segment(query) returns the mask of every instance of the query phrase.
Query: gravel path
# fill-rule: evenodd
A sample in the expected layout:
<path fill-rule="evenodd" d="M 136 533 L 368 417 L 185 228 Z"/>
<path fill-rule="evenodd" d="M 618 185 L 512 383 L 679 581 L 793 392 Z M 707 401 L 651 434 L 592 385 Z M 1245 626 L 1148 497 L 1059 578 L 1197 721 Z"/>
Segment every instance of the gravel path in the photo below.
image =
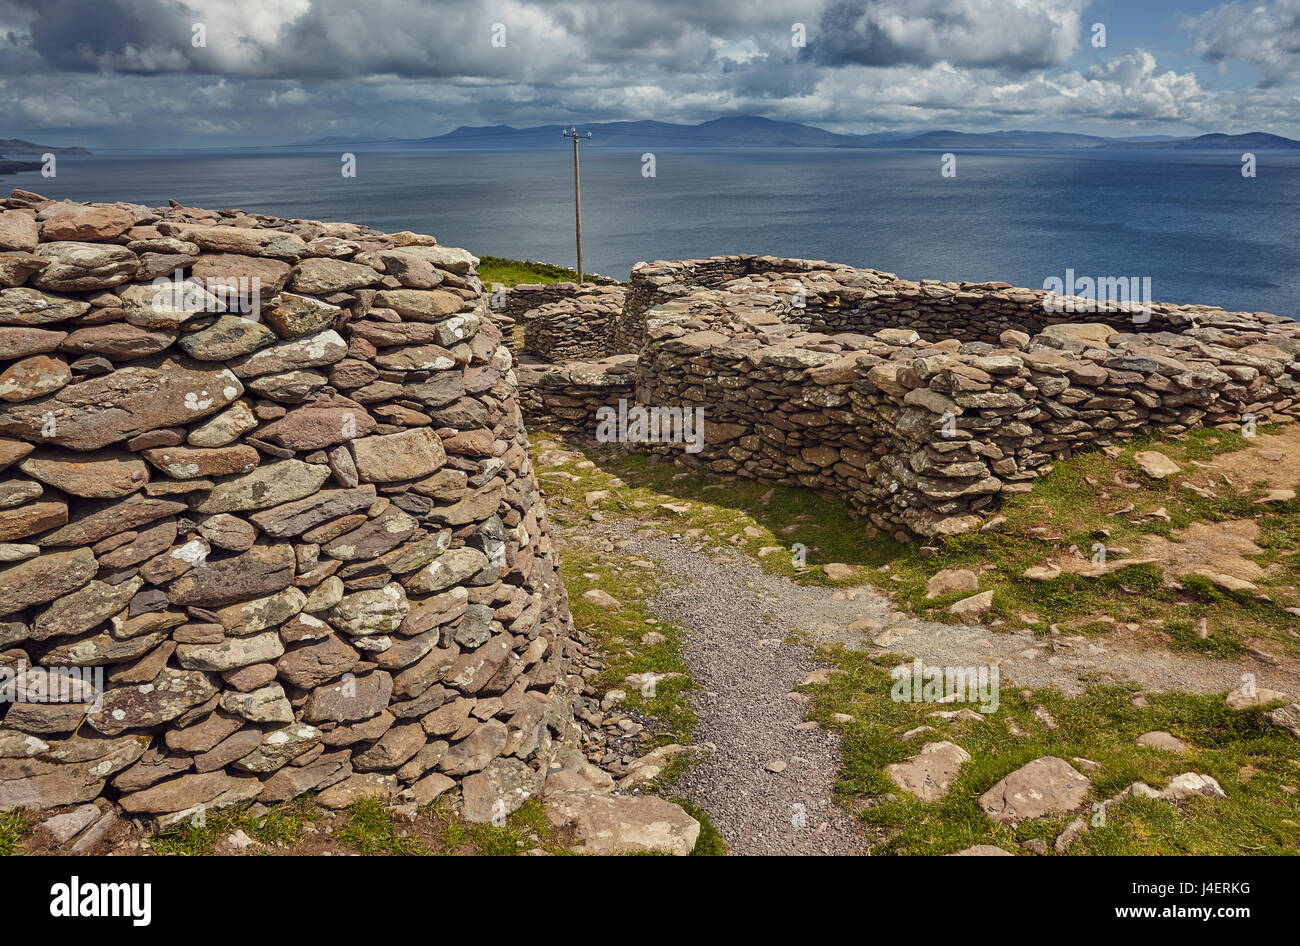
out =
<path fill-rule="evenodd" d="M 1254 673 L 1260 685 L 1300 693 L 1300 677 L 1294 667 L 1187 657 L 1095 637 L 1037 638 L 1027 632 L 997 632 L 981 625 L 963 626 L 921 621 L 898 612 L 887 599 L 869 588 L 838 590 L 802 585 L 764 571 L 756 562 L 736 552 L 692 548 L 679 540 L 635 522 L 584 523 L 582 533 L 593 541 L 614 542 L 621 552 L 654 560 L 662 583 L 652 611 L 686 630 L 684 654 L 701 689 L 692 697 L 700 721 L 695 739 L 711 751 L 704 761 L 689 769 L 678 784 L 683 794 L 708 811 L 734 854 L 862 854 L 867 844 L 854 818 L 833 802 L 833 788 L 841 757 L 837 734 L 804 723 L 806 700 L 791 689 L 819 667 L 807 645 L 785 643 L 792 630 L 819 642 L 838 642 L 854 648 L 873 648 L 945 666 L 999 665 L 1003 686 L 1052 687 L 1076 696 L 1091 683 L 1129 681 L 1155 691 L 1172 688 L 1201 693 L 1226 691 L 1240 685 L 1242 672 Z M 869 630 L 849 633 L 848 625 L 869 618 Z M 771 763 L 786 763 L 779 773 L 768 770 Z"/>

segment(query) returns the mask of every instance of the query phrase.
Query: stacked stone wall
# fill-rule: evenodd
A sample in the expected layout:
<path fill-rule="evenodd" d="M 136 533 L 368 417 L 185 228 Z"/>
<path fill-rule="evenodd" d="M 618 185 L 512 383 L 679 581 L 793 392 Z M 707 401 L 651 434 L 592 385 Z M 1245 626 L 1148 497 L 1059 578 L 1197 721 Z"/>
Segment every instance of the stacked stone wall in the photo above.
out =
<path fill-rule="evenodd" d="M 573 738 L 573 629 L 544 510 L 526 450 L 513 358 L 487 311 L 473 255 L 420 234 L 197 208 L 58 202 L 19 190 L 0 205 L 0 709 L 0 807 L 47 808 L 103 798 L 165 825 L 199 810 L 250 801 L 280 801 L 311 791 L 333 808 L 361 798 L 423 802 L 462 782 L 468 816 L 484 821 L 509 784 L 511 799 L 535 792 L 550 763 Z"/>
<path fill-rule="evenodd" d="M 900 537 L 962 532 L 979 527 L 1003 495 L 1029 489 L 1054 460 L 1146 433 L 1168 435 L 1203 426 L 1239 427 L 1293 418 L 1300 410 L 1300 325 L 1278 316 L 1155 303 L 1148 322 L 1120 310 L 1058 318 L 1042 312 L 1042 293 L 993 285 L 950 290 L 942 283 L 903 284 L 889 275 L 808 261 L 724 257 L 714 261 L 655 264 L 634 271 L 623 315 L 625 339 L 640 334 L 634 399 L 643 406 L 704 408 L 705 449 L 689 454 L 681 443 L 638 444 L 636 448 L 671 456 L 681 465 L 818 489 L 844 498 L 850 508 Z M 549 393 L 527 405 L 535 421 L 594 432 L 598 409 L 626 396 L 627 359 L 530 369 L 530 386 Z M 846 286 L 873 297 L 846 298 Z"/>

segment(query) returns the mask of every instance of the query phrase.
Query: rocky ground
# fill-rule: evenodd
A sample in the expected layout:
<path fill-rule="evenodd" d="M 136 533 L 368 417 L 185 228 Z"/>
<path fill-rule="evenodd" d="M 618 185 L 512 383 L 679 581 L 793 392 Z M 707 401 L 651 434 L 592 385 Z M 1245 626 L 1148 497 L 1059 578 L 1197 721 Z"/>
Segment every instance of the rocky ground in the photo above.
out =
<path fill-rule="evenodd" d="M 887 854 L 891 839 L 908 836 L 917 807 L 977 804 L 998 843 L 981 841 L 980 831 L 958 831 L 929 853 L 1005 854 L 1077 851 L 1113 843 L 1113 836 L 1083 816 L 1170 819 L 1169 831 L 1194 834 L 1218 817 L 1225 833 L 1242 832 L 1246 838 L 1213 838 L 1213 844 L 1263 848 L 1275 826 L 1285 844 L 1300 842 L 1292 799 L 1297 791 L 1293 739 L 1298 717 L 1290 706 L 1266 710 L 1300 688 L 1295 660 L 1282 646 L 1219 657 L 1214 652 L 1175 651 L 1136 624 L 1107 626 L 1107 634 L 1017 625 L 997 616 L 991 624 L 946 614 L 946 622 L 923 619 L 874 587 L 877 570 L 829 563 L 804 569 L 803 579 L 776 573 L 770 556 L 788 549 L 763 544 L 796 527 L 781 527 L 752 507 L 781 502 L 766 494 L 757 504 L 723 492 L 727 487 L 666 489 L 664 476 L 638 483 L 621 464 L 592 461 L 599 453 L 550 449 L 539 452 L 540 481 L 546 484 L 561 548 L 594 554 L 609 570 L 583 573 L 619 592 L 617 560 L 654 572 L 657 585 L 647 593 L 647 613 L 680 631 L 682 657 L 698 688 L 686 692 L 696 718 L 689 745 L 694 762 L 653 788 L 697 804 L 716 825 L 731 854 Z M 1003 712 L 985 716 L 966 707 L 914 710 L 912 722 L 880 727 L 898 707 L 870 674 L 919 658 L 925 665 L 998 668 L 1003 686 Z M 931 596 L 946 603 L 967 601 L 969 579 L 940 568 L 931 569 Z M 897 760 L 879 765 L 873 776 L 862 778 L 863 740 L 876 744 L 864 754 Z M 1242 746 L 1210 745 L 1214 733 L 1241 729 Z M 1226 828 L 1248 814 L 1275 825 Z M 884 828 L 885 813 L 901 807 L 913 813 Z M 961 778 L 976 767 L 984 771 L 974 792 Z M 809 583 L 810 574 L 831 572 L 840 579 Z M 1216 458 L 1215 467 L 1232 467 L 1235 458 Z M 599 590 L 583 592 L 584 600 L 599 600 Z M 733 518 L 734 506 L 755 516 Z M 650 733 L 654 714 L 640 715 Z M 1257 449 L 1280 450 L 1275 439 Z M 618 650 L 627 638 L 617 638 L 609 650 Z M 1188 555 L 1188 541 L 1172 543 Z"/>

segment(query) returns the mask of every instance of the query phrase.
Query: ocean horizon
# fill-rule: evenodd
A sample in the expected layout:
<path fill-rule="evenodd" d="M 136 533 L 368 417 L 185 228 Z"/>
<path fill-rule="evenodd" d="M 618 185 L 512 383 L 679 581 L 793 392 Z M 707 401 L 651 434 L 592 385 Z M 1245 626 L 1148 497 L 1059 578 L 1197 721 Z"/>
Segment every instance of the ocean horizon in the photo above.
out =
<path fill-rule="evenodd" d="M 1154 300 L 1300 317 L 1300 153 L 1259 152 L 1255 178 L 1244 177 L 1237 153 L 1027 150 L 956 152 L 956 175 L 942 177 L 940 151 L 793 148 L 665 149 L 654 151 L 654 176 L 645 175 L 644 149 L 592 149 L 582 152 L 584 260 L 585 270 L 623 280 L 637 261 L 754 253 L 827 260 L 892 272 L 909 279 L 1008 283 L 1035 288 L 1066 275 L 1149 279 Z M 59 155 L 55 178 L 29 172 L 7 176 L 10 185 L 60 199 L 182 204 L 316 219 L 356 221 L 382 229 L 423 231 L 475 253 L 574 265 L 572 151 L 559 146 L 552 152 L 448 151 L 356 152 L 356 177 L 343 177 L 338 151 L 179 152 L 142 155 Z"/>

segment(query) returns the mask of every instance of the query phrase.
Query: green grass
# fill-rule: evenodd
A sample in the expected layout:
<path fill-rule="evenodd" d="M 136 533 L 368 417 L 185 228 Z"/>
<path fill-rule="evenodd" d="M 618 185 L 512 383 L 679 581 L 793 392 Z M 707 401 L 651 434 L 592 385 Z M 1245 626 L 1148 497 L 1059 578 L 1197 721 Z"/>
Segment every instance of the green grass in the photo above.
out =
<path fill-rule="evenodd" d="M 31 831 L 31 823 L 27 812 L 19 809 L 4 812 L 0 812 L 0 856 L 12 856 L 18 853 L 18 847 L 22 841 Z"/>
<path fill-rule="evenodd" d="M 496 283 L 500 283 L 512 288 L 522 283 L 537 284 L 576 280 L 576 270 L 548 263 L 491 256 L 482 256 L 478 269 L 478 274 L 484 285 L 489 287 Z"/>
<path fill-rule="evenodd" d="M 1176 692 L 1148 695 L 1149 707 L 1133 706 L 1129 688 L 1097 685 L 1075 699 L 1051 690 L 1033 691 L 1026 700 L 1006 681 L 1002 681 L 999 707 L 981 722 L 947 722 L 928 717 L 930 711 L 955 707 L 893 701 L 888 670 L 901 660 L 826 647 L 820 655 L 840 668 L 826 684 L 801 688 L 812 697 L 810 717 L 841 733 L 844 767 L 836 790 L 843 804 L 859 813 L 873 837 L 874 854 L 945 854 L 976 844 L 993 844 L 1015 852 L 1026 839 L 1041 838 L 1050 844 L 1075 814 L 1005 827 L 992 822 L 981 811 L 976 800 L 1004 775 L 1037 758 L 1052 754 L 1072 763 L 1076 756 L 1098 763 L 1098 771 L 1086 773 L 1094 785 L 1081 814 L 1091 816 L 1091 803 L 1108 799 L 1137 780 L 1159 789 L 1175 774 L 1191 771 L 1215 777 L 1227 794 L 1227 799 L 1194 798 L 1176 805 L 1165 801 L 1129 800 L 1108 809 L 1105 828 L 1095 828 L 1072 846 L 1069 854 L 1276 854 L 1300 852 L 1300 793 L 1295 737 L 1265 722 L 1262 709 L 1233 711 L 1220 696 L 1199 696 Z M 916 753 L 926 741 L 953 740 L 972 755 L 946 797 L 924 803 L 901 791 L 885 774 L 884 767 Z M 1169 731 L 1192 746 L 1186 755 L 1135 746 L 1137 736 L 1152 729 Z M 1044 705 L 1059 725 L 1052 731 L 1032 715 L 1034 705 Z M 897 739 L 905 730 L 924 724 L 936 729 L 908 743 Z M 1007 722 L 1013 719 L 1024 735 L 1013 736 Z M 852 723 L 835 722 L 834 713 L 851 715 Z"/>
<path fill-rule="evenodd" d="M 1126 444 L 1115 458 L 1096 452 L 1059 462 L 1026 493 L 1012 496 L 998 512 L 1006 521 L 995 531 L 940 538 L 911 546 L 879 534 L 851 516 L 840 499 L 799 488 L 694 474 L 625 450 L 540 434 L 539 445 L 582 450 L 596 465 L 594 469 L 559 468 L 582 474 L 576 482 L 540 475 L 552 511 L 558 518 L 589 513 L 582 496 L 592 489 L 607 489 L 611 496 L 595 505 L 604 513 L 650 521 L 671 534 L 688 535 L 756 557 L 766 569 L 801 582 L 827 585 L 873 583 L 903 608 L 931 620 L 954 621 L 947 608 L 969 591 L 927 600 L 925 583 L 940 569 L 969 568 L 979 573 L 980 589 L 995 591 L 988 622 L 1046 633 L 1050 627 L 1098 615 L 1145 626 L 1150 634 L 1183 651 L 1216 656 L 1239 654 L 1247 637 L 1266 638 L 1283 651 L 1300 655 L 1300 639 L 1292 633 L 1297 620 L 1283 609 L 1300 605 L 1300 499 L 1261 507 L 1257 485 L 1220 486 L 1212 499 L 1181 486 L 1180 476 L 1157 482 L 1140 473 L 1132 456 L 1141 449 L 1158 449 L 1192 473 L 1196 462 L 1250 447 L 1251 442 L 1236 432 L 1208 429 L 1165 440 L 1146 438 Z M 1155 565 L 1133 565 L 1100 578 L 1066 574 L 1048 582 L 1023 578 L 1026 568 L 1069 556 L 1072 548 L 1090 559 L 1095 543 L 1129 552 L 1110 553 L 1110 558 L 1137 558 L 1149 536 L 1169 536 L 1195 522 L 1218 522 L 1253 518 L 1260 526 L 1258 562 L 1273 571 L 1256 583 L 1274 600 L 1262 603 L 1249 594 L 1223 594 L 1196 577 L 1174 580 Z M 820 568 L 831 561 L 859 566 L 853 578 L 835 583 Z M 1205 642 L 1187 636 L 1186 625 L 1206 618 L 1211 633 Z M 685 512 L 667 511 L 663 503 L 688 504 Z M 1163 507 L 1170 520 L 1149 515 Z M 803 547 L 804 562 L 795 561 L 794 550 Z M 1132 486 L 1116 486 L 1116 474 Z M 1111 515 L 1132 503 L 1131 512 Z M 764 547 L 781 549 L 758 556 Z"/>

